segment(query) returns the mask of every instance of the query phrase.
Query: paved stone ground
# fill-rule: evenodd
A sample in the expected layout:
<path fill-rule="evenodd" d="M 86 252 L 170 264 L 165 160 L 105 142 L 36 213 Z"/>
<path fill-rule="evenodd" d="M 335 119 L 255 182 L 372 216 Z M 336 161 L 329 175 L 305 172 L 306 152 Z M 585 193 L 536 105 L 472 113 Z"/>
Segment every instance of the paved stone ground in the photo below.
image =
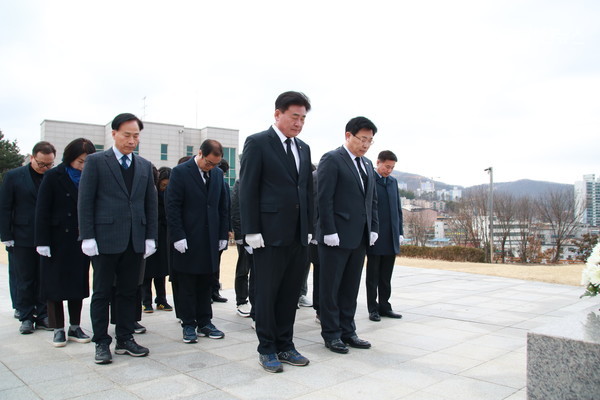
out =
<path fill-rule="evenodd" d="M 143 358 L 114 355 L 111 365 L 97 365 L 93 362 L 94 344 L 69 343 L 64 349 L 51 346 L 52 332 L 38 331 L 30 335 L 18 334 L 19 323 L 13 318 L 8 292 L 7 266 L 0 263 L 0 399 L 252 399 L 317 399 L 321 400 L 384 399 L 422 400 L 443 399 L 526 399 L 526 334 L 529 329 L 548 324 L 598 303 L 595 299 L 580 300 L 581 287 L 541 283 L 455 272 L 397 266 L 394 273 L 392 305 L 405 316 L 402 320 L 384 319 L 378 323 L 368 321 L 363 284 L 356 319 L 358 336 L 373 342 L 370 350 L 351 349 L 348 355 L 333 354 L 323 346 L 318 325 L 310 308 L 299 309 L 294 333 L 297 349 L 312 361 L 308 367 L 285 366 L 283 374 L 268 374 L 258 365 L 256 349 L 257 341 L 249 320 L 236 316 L 233 289 L 221 291 L 231 302 L 214 305 L 214 324 L 227 334 L 223 340 L 200 338 L 198 344 L 184 344 L 181 339 L 181 329 L 172 311 L 144 314 L 142 324 L 148 328 L 148 333 L 136 336 L 138 342 L 150 348 L 150 356 Z M 91 334 L 88 298 L 85 303 L 82 327 Z"/>

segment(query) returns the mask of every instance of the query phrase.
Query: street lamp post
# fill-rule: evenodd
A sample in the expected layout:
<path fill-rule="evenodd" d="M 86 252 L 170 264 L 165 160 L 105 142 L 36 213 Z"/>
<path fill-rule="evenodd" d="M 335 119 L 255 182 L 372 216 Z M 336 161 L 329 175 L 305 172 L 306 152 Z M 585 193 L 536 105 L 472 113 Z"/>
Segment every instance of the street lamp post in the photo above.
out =
<path fill-rule="evenodd" d="M 484 170 L 488 172 L 490 176 L 489 197 L 489 235 L 490 257 L 490 263 L 493 263 L 493 169 L 494 168 L 490 167 Z"/>

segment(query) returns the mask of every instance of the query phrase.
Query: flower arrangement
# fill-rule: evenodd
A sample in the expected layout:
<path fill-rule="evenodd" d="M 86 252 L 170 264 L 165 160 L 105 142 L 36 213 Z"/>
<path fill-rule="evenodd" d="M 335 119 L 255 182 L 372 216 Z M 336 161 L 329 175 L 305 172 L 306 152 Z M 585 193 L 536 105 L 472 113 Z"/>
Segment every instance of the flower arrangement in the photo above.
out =
<path fill-rule="evenodd" d="M 581 283 L 587 288 L 584 294 L 579 297 L 581 298 L 586 296 L 590 296 L 590 297 L 598 295 L 600 291 L 600 242 L 596 244 L 586 262 L 586 265 L 582 272 L 582 278 Z"/>

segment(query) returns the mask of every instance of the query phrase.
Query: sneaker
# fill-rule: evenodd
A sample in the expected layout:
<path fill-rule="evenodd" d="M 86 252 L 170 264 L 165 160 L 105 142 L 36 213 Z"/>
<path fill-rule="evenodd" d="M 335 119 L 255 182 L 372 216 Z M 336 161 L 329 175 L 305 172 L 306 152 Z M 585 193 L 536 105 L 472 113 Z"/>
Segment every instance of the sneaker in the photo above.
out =
<path fill-rule="evenodd" d="M 294 349 L 290 349 L 290 350 L 278 353 L 277 356 L 280 362 L 284 362 L 291 365 L 298 366 L 305 366 L 309 364 L 309 360 Z"/>
<path fill-rule="evenodd" d="M 95 363 L 100 364 L 107 364 L 112 362 L 112 356 L 110 350 L 109 344 L 101 343 L 96 343 L 95 354 Z"/>
<path fill-rule="evenodd" d="M 283 371 L 283 365 L 278 359 L 276 353 L 270 354 L 259 354 L 259 363 L 267 372 L 276 373 Z"/>
<path fill-rule="evenodd" d="M 22 334 L 30 334 L 34 332 L 34 326 L 33 321 L 29 320 L 24 320 L 26 321 L 22 321 L 19 331 Z"/>
<path fill-rule="evenodd" d="M 35 328 L 37 329 L 41 329 L 49 331 L 51 331 L 54 329 L 49 326 L 49 322 L 48 317 L 44 317 L 44 318 L 37 320 L 35 324 Z"/>
<path fill-rule="evenodd" d="M 201 328 L 197 329 L 198 336 L 204 336 L 208 337 L 212 339 L 221 339 L 225 336 L 223 332 L 219 330 L 211 323 L 209 323 L 209 324 Z"/>
<path fill-rule="evenodd" d="M 249 303 L 245 303 L 237 306 L 237 315 L 245 318 L 250 317 L 251 305 L 250 307 Z"/>
<path fill-rule="evenodd" d="M 228 299 L 221 296 L 220 293 L 216 292 L 215 294 L 214 292 L 211 298 L 213 302 L 224 303 L 228 301 Z"/>
<path fill-rule="evenodd" d="M 122 342 L 117 342 L 115 349 L 115 353 L 121 355 L 128 354 L 135 357 L 143 357 L 149 355 L 149 349 L 145 347 L 138 345 L 133 338 Z"/>
<path fill-rule="evenodd" d="M 190 325 L 184 325 L 183 328 L 183 342 L 186 343 L 197 343 L 197 335 L 194 327 Z"/>
<path fill-rule="evenodd" d="M 312 303 L 308 298 L 307 296 L 303 295 L 301 295 L 298 301 L 298 305 L 302 307 L 312 307 Z"/>
<path fill-rule="evenodd" d="M 143 310 L 141 310 L 145 313 L 153 313 L 154 311 L 153 307 L 151 306 L 153 305 L 143 305 Z"/>
<path fill-rule="evenodd" d="M 56 330 L 54 331 L 53 344 L 54 347 L 62 347 L 66 346 L 67 342 L 66 335 L 65 337 L 65 332 L 62 328 L 61 330 Z"/>
<path fill-rule="evenodd" d="M 168 304 L 169 303 L 165 303 L 167 302 L 163 303 L 157 304 L 156 308 L 157 310 L 168 311 L 173 311 L 173 307 Z"/>
<path fill-rule="evenodd" d="M 20 311 L 19 311 L 15 309 L 14 312 L 13 316 L 14 316 L 15 319 L 20 319 L 21 314 Z"/>
<path fill-rule="evenodd" d="M 134 332 L 137 334 L 142 334 L 146 332 L 146 328 L 140 324 L 136 321 L 135 323 L 134 321 Z"/>
<path fill-rule="evenodd" d="M 91 339 L 87 334 L 86 335 L 80 327 L 77 327 L 77 328 L 73 330 L 69 328 L 68 333 L 68 340 L 73 341 L 80 343 L 88 343 L 92 340 Z"/>

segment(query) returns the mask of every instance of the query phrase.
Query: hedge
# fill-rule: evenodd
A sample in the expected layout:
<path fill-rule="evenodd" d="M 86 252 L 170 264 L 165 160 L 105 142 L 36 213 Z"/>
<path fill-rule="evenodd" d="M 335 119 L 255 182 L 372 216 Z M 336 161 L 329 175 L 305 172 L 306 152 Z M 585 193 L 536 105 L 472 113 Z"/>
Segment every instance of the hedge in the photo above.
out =
<path fill-rule="evenodd" d="M 485 253 L 483 249 L 457 246 L 437 247 L 425 247 L 410 245 L 402 245 L 401 248 L 400 256 L 414 258 L 435 259 L 449 261 L 472 262 L 477 262 L 481 263 L 485 262 Z"/>

